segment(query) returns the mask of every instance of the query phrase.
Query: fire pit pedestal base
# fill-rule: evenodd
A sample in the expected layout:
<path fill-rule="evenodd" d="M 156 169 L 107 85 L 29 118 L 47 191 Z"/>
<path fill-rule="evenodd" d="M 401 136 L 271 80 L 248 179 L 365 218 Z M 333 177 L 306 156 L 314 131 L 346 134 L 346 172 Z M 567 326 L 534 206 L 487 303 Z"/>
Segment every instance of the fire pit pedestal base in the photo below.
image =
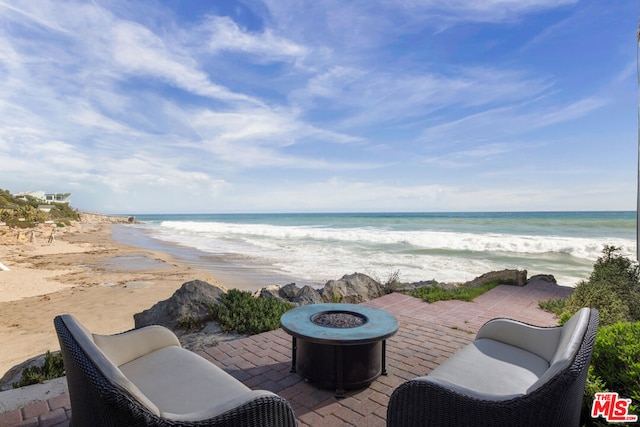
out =
<path fill-rule="evenodd" d="M 386 339 L 398 331 L 398 322 L 394 316 L 382 310 L 355 304 L 315 304 L 297 308 L 284 314 L 281 319 L 282 328 L 292 335 L 292 365 L 291 372 L 298 372 L 307 380 L 322 387 L 335 389 L 337 398 L 344 397 L 345 389 L 363 388 L 369 385 L 381 375 L 386 375 Z M 320 324 L 313 321 L 321 314 L 355 316 L 361 319 L 357 323 L 338 321 L 339 326 L 334 327 L 325 323 Z"/>

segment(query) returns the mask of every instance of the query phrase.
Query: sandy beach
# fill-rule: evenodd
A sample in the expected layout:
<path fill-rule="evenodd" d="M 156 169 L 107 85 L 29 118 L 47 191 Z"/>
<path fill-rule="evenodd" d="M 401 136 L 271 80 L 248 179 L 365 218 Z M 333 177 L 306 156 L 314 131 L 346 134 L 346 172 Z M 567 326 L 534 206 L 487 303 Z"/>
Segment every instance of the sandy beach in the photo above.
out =
<path fill-rule="evenodd" d="M 8 270 L 0 268 L 0 377 L 13 367 L 32 357 L 51 351 L 58 350 L 59 346 L 53 325 L 53 319 L 57 314 L 70 313 L 77 317 L 93 332 L 107 334 L 124 331 L 134 327 L 133 315 L 172 295 L 185 282 L 197 279 L 224 287 L 208 271 L 201 271 L 179 263 L 170 255 L 119 243 L 111 239 L 111 223 L 98 215 L 92 215 L 72 226 L 55 229 L 54 241 L 50 242 L 51 226 L 40 225 L 34 232 L 0 227 L 0 261 Z"/>

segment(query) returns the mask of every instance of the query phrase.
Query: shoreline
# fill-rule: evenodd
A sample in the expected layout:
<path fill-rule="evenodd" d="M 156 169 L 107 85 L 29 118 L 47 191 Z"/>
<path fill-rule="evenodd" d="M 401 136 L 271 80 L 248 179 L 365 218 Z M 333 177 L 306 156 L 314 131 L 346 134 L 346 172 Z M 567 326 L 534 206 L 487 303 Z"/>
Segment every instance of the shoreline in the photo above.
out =
<path fill-rule="evenodd" d="M 10 270 L 0 270 L 0 373 L 0 377 L 17 365 L 46 352 L 60 350 L 52 319 L 57 315 L 67 313 L 74 315 L 95 333 L 110 334 L 132 329 L 134 325 L 133 314 L 140 312 L 169 297 L 185 282 L 198 279 L 225 288 L 211 271 L 204 271 L 182 263 L 169 253 L 155 251 L 118 242 L 112 238 L 112 222 L 96 214 L 68 227 L 56 228 L 54 243 L 47 242 L 52 228 L 42 225 L 35 229 L 33 241 L 28 231 L 1 227 L 0 232 L 0 262 Z"/>
<path fill-rule="evenodd" d="M 430 279 L 448 283 L 464 283 L 489 271 L 508 269 L 527 270 L 531 276 L 552 273 L 559 284 L 571 287 L 588 278 L 594 263 L 601 256 L 604 244 L 623 248 L 621 254 L 628 255 L 635 251 L 635 220 L 628 215 L 590 214 L 568 214 L 542 213 L 537 215 L 516 212 L 500 214 L 475 213 L 463 214 L 364 214 L 151 214 L 135 217 L 144 223 L 137 227 L 155 239 L 202 251 L 237 264 L 247 263 L 265 271 L 273 271 L 311 282 L 311 286 L 319 286 L 346 273 L 361 272 L 382 281 L 397 272 L 406 283 Z"/>
<path fill-rule="evenodd" d="M 169 254 L 178 263 L 203 271 L 207 271 L 211 273 L 228 288 L 236 288 L 254 292 L 266 286 L 277 284 L 282 285 L 294 282 L 300 286 L 309 285 L 320 288 L 324 283 L 297 278 L 280 271 L 267 260 L 261 260 L 233 253 L 222 253 L 216 254 L 204 252 L 196 248 L 158 239 L 152 236 L 149 230 L 139 227 L 116 224 L 113 228 L 112 238 L 115 242 L 133 246 L 147 250 Z"/>

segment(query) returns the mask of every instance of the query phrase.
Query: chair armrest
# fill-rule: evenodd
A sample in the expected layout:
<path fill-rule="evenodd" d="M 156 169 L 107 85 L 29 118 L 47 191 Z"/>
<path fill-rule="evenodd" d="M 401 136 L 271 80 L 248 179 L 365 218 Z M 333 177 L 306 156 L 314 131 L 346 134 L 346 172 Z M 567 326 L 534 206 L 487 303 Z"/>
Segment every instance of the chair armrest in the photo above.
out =
<path fill-rule="evenodd" d="M 494 394 L 471 389 L 461 385 L 439 378 L 430 378 L 427 376 L 418 378 L 415 381 L 424 381 L 432 383 L 434 386 L 438 386 L 459 395 L 475 399 L 487 401 L 505 401 L 522 396 L 524 394 Z"/>
<path fill-rule="evenodd" d="M 181 346 L 175 334 L 168 329 L 158 325 L 152 325 L 143 328 L 131 330 L 120 334 L 112 335 L 93 335 L 94 342 L 107 357 L 111 360 L 114 365 L 119 366 L 145 355 L 162 348 L 170 346 Z"/>
<path fill-rule="evenodd" d="M 562 327 L 541 327 L 529 325 L 525 323 L 509 319 L 494 319 L 482 325 L 475 339 L 486 338 L 501 342 L 528 351 L 537 355 L 550 362 L 554 356 L 559 343 Z"/>

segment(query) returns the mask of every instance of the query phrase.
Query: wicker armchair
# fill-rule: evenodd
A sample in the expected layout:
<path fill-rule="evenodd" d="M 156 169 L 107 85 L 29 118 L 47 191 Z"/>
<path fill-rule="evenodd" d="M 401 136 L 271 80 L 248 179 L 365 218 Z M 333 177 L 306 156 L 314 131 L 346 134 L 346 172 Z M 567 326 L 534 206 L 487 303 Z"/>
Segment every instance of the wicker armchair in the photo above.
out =
<path fill-rule="evenodd" d="M 177 339 L 167 328 L 152 326 L 115 335 L 92 335 L 71 315 L 61 315 L 54 319 L 65 367 L 72 409 L 71 426 L 296 426 L 294 412 L 286 400 L 268 391 L 253 391 L 210 362 L 192 352 L 181 348 Z"/>
<path fill-rule="evenodd" d="M 596 309 L 583 308 L 562 327 L 541 328 L 506 319 L 495 319 L 486 323 L 479 331 L 474 342 L 465 347 L 426 376 L 413 379 L 401 384 L 391 396 L 387 413 L 387 425 L 395 427 L 422 426 L 557 426 L 566 427 L 579 425 L 586 378 L 598 326 L 598 313 Z"/>

